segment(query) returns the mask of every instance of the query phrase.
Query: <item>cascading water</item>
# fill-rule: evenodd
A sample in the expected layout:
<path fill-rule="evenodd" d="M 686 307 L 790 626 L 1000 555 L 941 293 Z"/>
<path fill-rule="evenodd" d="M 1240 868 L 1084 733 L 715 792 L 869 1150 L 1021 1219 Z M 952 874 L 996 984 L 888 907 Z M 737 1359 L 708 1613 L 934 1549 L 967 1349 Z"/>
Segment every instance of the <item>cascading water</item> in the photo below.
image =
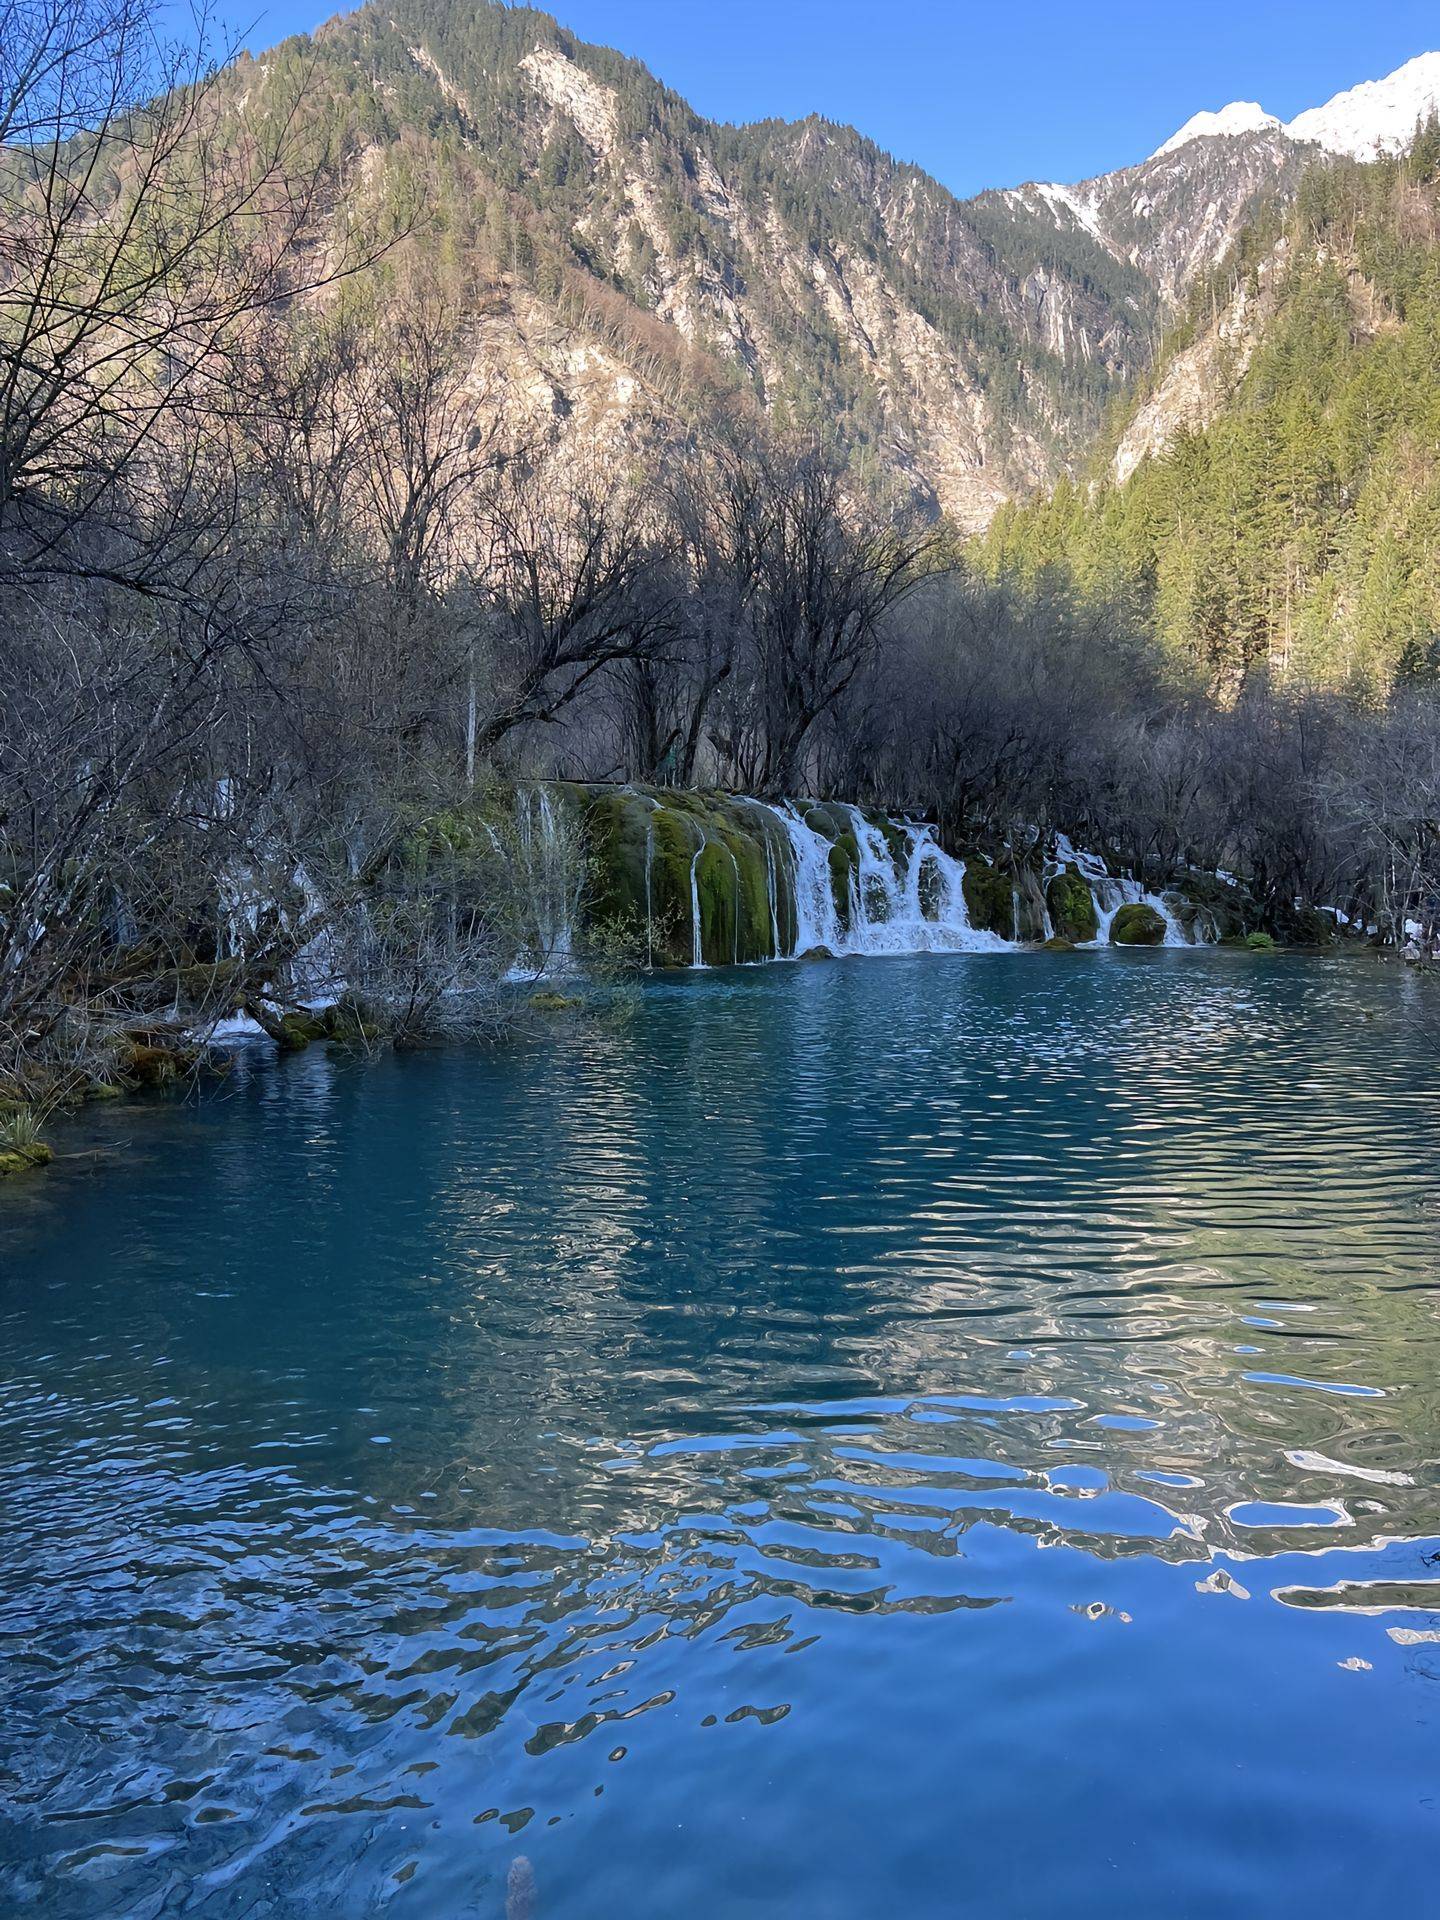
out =
<path fill-rule="evenodd" d="M 516 791 L 514 869 L 520 885 L 526 952 L 512 972 L 515 979 L 536 979 L 548 973 L 566 971 L 573 964 L 573 934 L 584 882 L 584 868 L 577 834 L 558 813 L 550 791 L 543 785 Z M 491 827 L 486 829 L 498 852 L 505 852 L 502 837 Z"/>
<path fill-rule="evenodd" d="M 792 804 L 771 809 L 786 832 L 794 865 L 798 925 L 791 957 L 821 948 L 837 954 L 873 955 L 936 951 L 1003 950 L 1007 943 L 997 935 L 971 926 L 963 890 L 964 864 L 943 852 L 928 825 L 893 822 L 894 850 L 882 830 L 855 807 L 837 807 L 832 810 L 849 822 L 858 853 L 857 869 L 847 885 L 848 911 L 843 921 L 835 901 L 830 858 L 832 844 L 806 822 Z"/>
<path fill-rule="evenodd" d="M 1093 853 L 1075 848 L 1064 834 L 1056 834 L 1054 859 L 1046 865 L 1046 878 L 1072 864 L 1090 886 L 1099 923 L 1097 937 L 1089 945 L 1102 947 L 1108 944 L 1114 919 L 1122 907 L 1128 904 L 1144 904 L 1159 914 L 1165 925 L 1164 946 L 1183 947 L 1202 943 L 1191 940 L 1178 916 L 1163 895 L 1150 892 L 1134 879 L 1110 874 L 1103 860 Z"/>
<path fill-rule="evenodd" d="M 1021 895 L 1016 888 L 1010 937 L 973 925 L 965 896 L 965 862 L 944 850 L 930 824 L 864 813 L 858 807 L 705 795 L 664 795 L 627 787 L 609 791 L 621 806 L 645 807 L 643 828 L 633 815 L 633 911 L 644 916 L 646 963 L 700 966 L 760 958 L 798 958 L 817 951 L 839 956 L 1012 950 L 1022 941 Z M 517 795 L 518 862 L 528 893 L 537 963 L 525 976 L 569 963 L 580 902 L 576 823 L 543 786 Z M 1072 865 L 1091 889 L 1099 925 L 1092 947 L 1107 946 L 1116 914 L 1130 902 L 1151 906 L 1163 919 L 1167 947 L 1194 945 L 1171 902 L 1130 878 L 1111 875 L 1101 857 L 1076 847 L 1062 834 L 1044 865 L 1045 880 Z M 723 847 L 731 873 L 717 886 L 712 860 Z M 662 828 L 670 877 L 661 887 Z M 1050 920 L 1042 906 L 1036 919 L 1049 934 Z"/>
<path fill-rule="evenodd" d="M 703 967 L 703 930 L 698 881 L 698 866 L 706 844 L 702 827 L 700 844 L 697 848 L 690 865 L 690 875 L 692 914 L 692 966 L 697 968 Z"/>

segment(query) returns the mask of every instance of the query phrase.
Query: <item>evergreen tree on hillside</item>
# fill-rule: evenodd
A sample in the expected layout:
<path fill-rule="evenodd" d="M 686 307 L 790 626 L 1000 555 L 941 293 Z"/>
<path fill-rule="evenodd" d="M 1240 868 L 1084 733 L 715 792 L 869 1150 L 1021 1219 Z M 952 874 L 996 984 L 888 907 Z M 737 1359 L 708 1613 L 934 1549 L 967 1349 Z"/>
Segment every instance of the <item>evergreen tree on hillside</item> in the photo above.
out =
<path fill-rule="evenodd" d="M 1262 305 L 1263 319 L 1252 356 L 1205 430 L 1179 432 L 1165 453 L 1146 459 L 1122 487 L 1103 480 L 1001 514 L 978 551 L 986 571 L 1030 581 L 1057 573 L 1084 597 L 1129 603 L 1170 647 L 1221 685 L 1236 686 L 1258 668 L 1315 683 L 1381 691 L 1396 678 L 1428 672 L 1440 621 L 1440 118 L 1430 117 L 1408 155 L 1364 165 L 1344 161 L 1308 174 L 1283 233 L 1268 222 L 1241 240 L 1223 283 Z M 1191 320 L 1170 345 L 1173 355 L 1200 338 L 1208 288 L 1198 291 Z M 1262 297 L 1266 247 L 1272 286 Z"/>

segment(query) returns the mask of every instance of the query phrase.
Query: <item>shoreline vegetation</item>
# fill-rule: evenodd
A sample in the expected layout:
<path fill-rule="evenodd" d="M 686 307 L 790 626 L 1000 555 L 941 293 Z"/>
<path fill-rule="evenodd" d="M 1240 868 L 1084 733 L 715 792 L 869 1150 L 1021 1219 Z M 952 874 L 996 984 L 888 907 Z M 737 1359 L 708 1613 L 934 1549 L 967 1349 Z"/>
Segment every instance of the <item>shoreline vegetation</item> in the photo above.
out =
<path fill-rule="evenodd" d="M 162 43 L 139 0 L 0 6 L 0 192 L 6 216 L 0 342 L 0 1172 L 44 1164 L 43 1123 L 65 1104 L 181 1082 L 205 1068 L 216 1023 L 244 1015 L 287 1052 L 317 1040 L 408 1045 L 495 1035 L 511 1016 L 517 975 L 544 976 L 561 947 L 603 981 L 642 967 L 844 950 L 904 923 L 914 944 L 1153 944 L 1209 915 L 1209 937 L 1307 944 L 1345 925 L 1397 950 L 1433 955 L 1440 926 L 1440 670 L 1426 644 L 1371 648 L 1362 680 L 1326 672 L 1314 639 L 1301 672 L 1262 645 L 1219 646 L 1249 615 L 1204 555 L 1186 577 L 1204 622 L 1159 620 L 1143 589 L 1165 556 L 1120 528 L 1127 567 L 1088 565 L 1086 542 L 1014 516 L 985 552 L 866 460 L 816 405 L 695 379 L 636 435 L 602 421 L 580 438 L 558 398 L 538 413 L 481 371 L 484 314 L 541 268 L 517 243 L 502 264 L 424 168 L 377 177 L 366 113 L 317 40 L 260 63 Z M 1430 135 L 1409 170 L 1347 170 L 1305 204 L 1329 234 L 1360 177 L 1367 234 L 1390 208 L 1387 296 L 1424 319 L 1440 264 Z M 1399 385 L 1435 377 L 1433 328 L 1415 327 Z M 1410 641 L 1427 605 L 1410 570 L 1403 591 Z M 1344 487 L 1326 505 L 1324 540 L 1344 539 Z M 1366 420 L 1390 403 L 1362 381 Z"/>
<path fill-rule="evenodd" d="M 182 953 L 166 968 L 150 963 L 125 980 L 91 981 L 60 1027 L 66 1051 L 26 1062 L 23 1078 L 0 1079 L 0 1178 L 43 1168 L 55 1157 L 41 1130 L 64 1113 L 131 1094 L 186 1090 L 230 1072 L 238 1039 L 266 1040 L 283 1056 L 323 1043 L 353 1053 L 505 1037 L 530 1017 L 630 1007 L 624 984 L 647 973 L 873 954 L 1046 951 L 1214 944 L 1264 954 L 1281 948 L 1250 891 L 1231 877 L 1190 871 L 1155 879 L 1153 892 L 1060 837 L 1023 846 L 944 848 L 927 824 L 833 802 L 767 803 L 723 792 L 561 783 L 488 793 L 483 805 L 424 823 L 393 856 L 404 898 L 428 901 L 424 928 L 409 916 L 397 946 L 389 923 L 397 876 L 379 870 L 328 913 L 308 876 L 297 874 L 289 901 L 245 900 L 243 924 L 267 930 L 255 956 Z M 1375 943 L 1334 912 L 1312 911 L 1285 920 L 1285 945 L 1312 950 Z"/>

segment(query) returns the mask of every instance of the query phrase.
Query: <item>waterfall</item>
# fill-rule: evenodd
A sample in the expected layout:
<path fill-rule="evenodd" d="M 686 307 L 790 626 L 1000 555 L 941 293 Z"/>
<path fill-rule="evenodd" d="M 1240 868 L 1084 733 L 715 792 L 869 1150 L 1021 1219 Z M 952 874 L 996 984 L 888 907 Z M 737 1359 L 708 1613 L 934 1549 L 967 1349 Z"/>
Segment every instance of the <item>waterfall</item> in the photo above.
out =
<path fill-rule="evenodd" d="M 1020 887 L 1013 887 L 1005 935 L 972 925 L 965 895 L 966 862 L 945 851 L 928 822 L 864 812 L 855 805 L 703 794 L 670 797 L 641 788 L 565 790 L 537 785 L 517 792 L 515 804 L 515 865 L 526 895 L 527 950 L 515 977 L 527 978 L 570 965 L 586 867 L 580 842 L 586 806 L 609 807 L 609 840 L 637 923 L 643 913 L 646 964 L 705 966 L 768 957 L 795 959 L 817 951 L 839 956 L 1012 951 L 1022 943 L 1023 909 Z M 1166 946 L 1193 945 L 1172 900 L 1108 870 L 1104 860 L 1059 834 L 1042 869 L 1046 881 L 1072 863 L 1092 891 L 1098 923 L 1094 947 L 1108 946 L 1115 916 L 1127 903 L 1147 904 L 1164 920 Z M 734 877 L 717 899 L 710 862 L 700 876 L 707 848 L 724 846 Z M 985 881 L 993 899 L 996 876 L 987 869 Z"/>
<path fill-rule="evenodd" d="M 885 834 L 856 807 L 836 806 L 830 811 L 850 825 L 858 854 L 857 870 L 847 880 L 847 912 L 842 920 L 835 898 L 830 862 L 831 842 L 809 825 L 790 801 L 768 809 L 784 830 L 792 866 L 797 928 L 791 958 L 819 948 L 843 955 L 874 955 L 937 951 L 1003 950 L 1009 944 L 997 935 L 971 926 L 963 892 L 964 865 L 944 852 L 928 824 L 894 823 L 897 846 L 893 852 Z"/>
<path fill-rule="evenodd" d="M 652 806 L 646 829 L 645 874 L 645 908 L 647 951 L 647 968 L 654 968 L 653 915 L 654 810 Z"/>
<path fill-rule="evenodd" d="M 777 882 L 773 843 L 769 831 L 764 830 L 764 839 L 766 858 L 767 899 L 771 926 L 771 951 L 778 956 L 781 950 L 781 944 L 779 928 Z"/>
<path fill-rule="evenodd" d="M 1096 854 L 1075 848 L 1064 834 L 1056 834 L 1054 860 L 1046 865 L 1046 878 L 1072 863 L 1090 886 L 1099 922 L 1097 938 L 1088 945 L 1104 946 L 1109 943 L 1112 924 L 1119 910 L 1127 904 L 1144 904 L 1160 915 L 1165 925 L 1164 945 L 1168 947 L 1186 947 L 1193 944 L 1179 918 L 1163 895 L 1152 893 L 1132 878 L 1111 876 L 1103 859 Z"/>
<path fill-rule="evenodd" d="M 692 916 L 692 967 L 699 969 L 705 965 L 703 954 L 703 928 L 698 883 L 698 866 L 706 844 L 704 830 L 702 826 L 700 842 L 690 864 L 690 873 Z"/>
<path fill-rule="evenodd" d="M 515 801 L 515 869 L 523 890 L 525 955 L 512 971 L 516 979 L 534 979 L 553 971 L 566 971 L 572 964 L 573 930 L 585 873 L 577 838 L 569 824 L 558 817 L 550 791 L 543 785 L 517 790 Z M 485 829 L 499 852 L 502 842 L 493 828 Z"/>

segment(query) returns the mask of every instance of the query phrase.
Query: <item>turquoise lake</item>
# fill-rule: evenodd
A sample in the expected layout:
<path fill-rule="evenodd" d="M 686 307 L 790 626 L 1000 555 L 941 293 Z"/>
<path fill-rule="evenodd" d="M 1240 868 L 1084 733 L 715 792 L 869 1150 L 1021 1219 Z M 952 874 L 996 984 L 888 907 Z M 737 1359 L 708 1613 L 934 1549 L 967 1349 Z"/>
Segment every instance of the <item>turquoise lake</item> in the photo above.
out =
<path fill-rule="evenodd" d="M 1392 1920 L 1435 1902 L 1440 1850 L 1440 987 L 1368 959 L 1164 952 L 929 956 L 773 966 L 649 982 L 628 1017 L 556 1018 L 495 1053 L 243 1055 L 218 1091 L 91 1114 L 54 1134 L 63 1159 L 0 1193 L 0 1911 L 45 1916 L 510 1916 L 510 1920 L 704 1920 L 710 1916 Z"/>

